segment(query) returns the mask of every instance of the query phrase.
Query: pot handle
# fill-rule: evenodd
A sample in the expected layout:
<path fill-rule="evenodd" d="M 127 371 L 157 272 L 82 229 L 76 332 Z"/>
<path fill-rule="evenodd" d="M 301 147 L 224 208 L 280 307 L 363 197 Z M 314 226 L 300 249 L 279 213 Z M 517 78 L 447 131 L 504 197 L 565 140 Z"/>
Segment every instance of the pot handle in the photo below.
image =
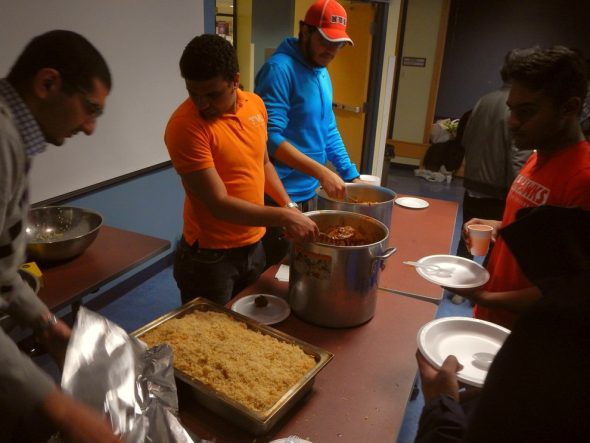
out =
<path fill-rule="evenodd" d="M 397 251 L 397 247 L 393 247 L 386 250 L 383 255 L 379 256 L 376 256 L 372 259 L 375 261 L 376 260 L 385 260 L 395 253 Z"/>
<path fill-rule="evenodd" d="M 384 269 L 385 264 L 385 260 L 395 253 L 397 250 L 396 246 L 388 249 L 383 253 L 383 255 L 373 257 L 372 261 L 371 262 L 371 272 L 373 272 L 375 264 L 379 264 L 380 262 L 381 268 L 382 269 Z"/>

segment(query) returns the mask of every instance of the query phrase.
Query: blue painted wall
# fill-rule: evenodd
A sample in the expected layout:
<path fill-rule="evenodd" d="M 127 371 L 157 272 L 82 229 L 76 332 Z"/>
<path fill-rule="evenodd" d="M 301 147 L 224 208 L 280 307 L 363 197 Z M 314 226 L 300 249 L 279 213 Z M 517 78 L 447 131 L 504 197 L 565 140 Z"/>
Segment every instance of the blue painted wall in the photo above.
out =
<path fill-rule="evenodd" d="M 253 0 L 252 5 L 252 40 L 255 44 L 255 54 L 254 73 L 256 74 L 265 62 L 264 53 L 266 48 L 277 48 L 283 39 L 292 35 L 294 7 L 294 0 L 273 0 L 272 2 L 265 0 Z"/>
<path fill-rule="evenodd" d="M 216 7 L 215 0 L 203 0 L 204 12 L 204 32 L 207 34 L 215 34 L 215 23 Z"/>
<path fill-rule="evenodd" d="M 586 57 L 590 57 L 590 40 L 588 36 L 588 15 L 590 4 L 587 0 L 518 0 L 491 0 L 484 2 L 468 0 L 452 0 L 436 110 L 436 116 L 458 118 L 466 111 L 470 109 L 481 96 L 501 86 L 500 70 L 506 53 L 511 49 L 539 45 L 544 47 L 558 44 L 576 48 L 582 51 Z"/>
<path fill-rule="evenodd" d="M 86 303 L 116 287 L 126 287 L 125 282 L 138 273 L 162 260 L 170 258 L 176 243 L 182 232 L 182 217 L 184 193 L 180 180 L 174 169 L 170 166 L 162 169 L 141 175 L 126 181 L 80 197 L 64 201 L 58 204 L 90 208 L 100 212 L 104 219 L 104 224 L 119 228 L 169 240 L 171 244 L 171 248 L 101 288 L 98 292 L 85 297 L 82 302 Z M 146 271 L 149 276 L 152 272 L 161 268 L 157 267 Z M 64 315 L 70 310 L 65 308 L 59 315 Z"/>
<path fill-rule="evenodd" d="M 102 214 L 106 225 L 137 232 L 174 241 L 179 237 L 182 227 L 182 206 L 184 194 L 180 179 L 172 167 L 168 167 L 148 173 L 104 189 L 59 204 L 92 208 Z"/>

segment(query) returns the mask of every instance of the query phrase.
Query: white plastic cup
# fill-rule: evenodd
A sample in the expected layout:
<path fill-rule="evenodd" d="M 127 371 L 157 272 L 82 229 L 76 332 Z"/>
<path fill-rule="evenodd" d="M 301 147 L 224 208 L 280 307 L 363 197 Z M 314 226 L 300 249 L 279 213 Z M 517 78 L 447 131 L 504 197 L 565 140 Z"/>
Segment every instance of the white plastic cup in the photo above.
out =
<path fill-rule="evenodd" d="M 474 256 L 486 256 L 488 251 L 492 235 L 493 227 L 488 225 L 480 224 L 472 224 L 467 227 L 470 243 L 470 253 Z"/>
<path fill-rule="evenodd" d="M 363 183 L 370 184 L 376 186 L 380 186 L 381 184 L 381 178 L 377 176 L 361 174 L 360 177 L 360 181 Z"/>

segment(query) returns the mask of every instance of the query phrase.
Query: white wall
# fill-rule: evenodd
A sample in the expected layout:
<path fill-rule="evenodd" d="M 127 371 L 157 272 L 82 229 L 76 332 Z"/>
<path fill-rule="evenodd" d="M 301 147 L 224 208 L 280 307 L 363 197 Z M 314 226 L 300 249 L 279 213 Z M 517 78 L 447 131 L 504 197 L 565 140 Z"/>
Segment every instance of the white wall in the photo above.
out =
<path fill-rule="evenodd" d="M 176 0 L 169 2 L 162 0 L 28 0 L 24 1 L 0 0 L 0 76 L 4 77 L 17 56 L 32 37 L 53 29 L 68 29 L 78 32 L 88 38 L 104 56 L 108 63 L 113 77 L 113 89 L 107 101 L 105 113 L 98 121 L 96 133 L 91 138 L 80 134 L 59 148 L 49 145 L 47 151 L 35 158 L 31 177 L 31 203 L 38 202 L 74 191 L 169 160 L 163 141 L 163 132 L 169 116 L 180 102 L 187 97 L 179 72 L 178 63 L 182 51 L 190 39 L 203 32 L 203 0 Z"/>
<path fill-rule="evenodd" d="M 395 117 L 393 139 L 423 144 L 424 131 L 434 70 L 439 68 L 434 66 L 439 26 L 443 7 L 443 0 L 412 0 L 408 5 L 404 39 L 403 54 L 397 62 L 402 63 L 402 56 L 426 58 L 426 67 L 401 66 Z"/>

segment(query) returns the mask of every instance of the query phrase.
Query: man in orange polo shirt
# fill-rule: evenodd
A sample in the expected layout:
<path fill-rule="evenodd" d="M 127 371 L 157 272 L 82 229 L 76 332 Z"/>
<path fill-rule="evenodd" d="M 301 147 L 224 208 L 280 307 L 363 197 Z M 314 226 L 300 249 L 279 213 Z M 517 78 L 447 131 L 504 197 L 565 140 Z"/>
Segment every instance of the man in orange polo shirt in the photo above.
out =
<path fill-rule="evenodd" d="M 185 191 L 183 235 L 175 255 L 174 274 L 184 304 L 197 296 L 205 297 L 224 305 L 238 292 L 257 278 L 264 269 L 265 257 L 260 241 L 265 232 L 265 226 L 279 226 L 285 229 L 286 235 L 304 241 L 316 239 L 318 229 L 314 222 L 299 211 L 284 189 L 266 151 L 267 128 L 267 114 L 262 100 L 254 94 L 239 90 L 239 70 L 235 50 L 229 42 L 216 35 L 202 35 L 193 39 L 184 50 L 180 62 L 180 68 L 189 96 L 170 117 L 165 134 L 165 140 L 172 162 L 182 181 Z M 280 203 L 282 207 L 264 207 L 264 192 Z"/>

